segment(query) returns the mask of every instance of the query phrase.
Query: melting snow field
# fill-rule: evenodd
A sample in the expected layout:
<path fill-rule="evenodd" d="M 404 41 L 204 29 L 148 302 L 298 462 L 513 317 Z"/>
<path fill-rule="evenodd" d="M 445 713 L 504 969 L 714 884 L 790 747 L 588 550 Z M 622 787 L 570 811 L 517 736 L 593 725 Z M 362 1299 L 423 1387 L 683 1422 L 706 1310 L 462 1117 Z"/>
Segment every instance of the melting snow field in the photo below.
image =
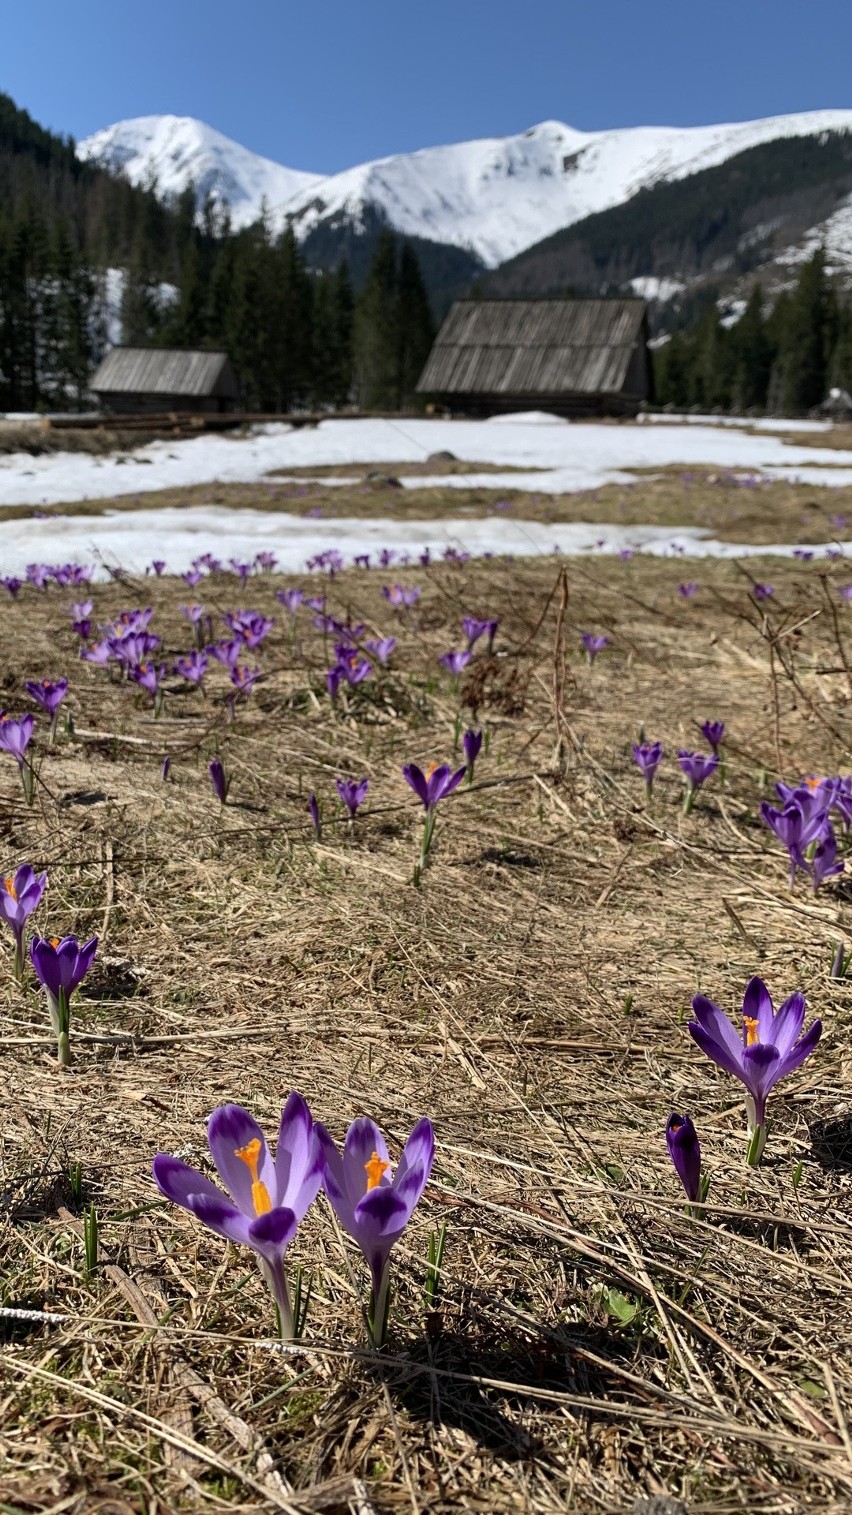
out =
<path fill-rule="evenodd" d="M 207 436 L 185 441 L 151 443 L 125 455 L 103 458 L 84 454 L 14 455 L 0 457 L 0 506 L 66 503 L 192 485 L 262 481 L 274 471 L 279 481 L 292 469 L 311 465 L 352 464 L 353 474 L 374 463 L 421 462 L 437 451 L 448 450 L 459 459 L 522 471 L 404 479 L 408 488 L 435 485 L 493 490 L 526 489 L 542 495 L 594 489 L 605 483 L 634 483 L 637 469 L 707 466 L 775 479 L 838 486 L 852 483 L 852 451 L 791 444 L 778 434 L 779 423 L 716 424 L 712 418 L 690 418 L 690 425 L 677 425 L 670 416 L 638 424 L 570 423 L 534 412 L 485 421 L 393 420 L 330 420 L 313 429 L 294 429 L 282 424 L 266 425 L 243 437 Z M 69 516 L 47 520 L 0 520 L 0 571 L 10 575 L 36 559 L 108 560 L 138 570 L 158 555 L 179 571 L 206 549 L 225 557 L 269 548 L 289 570 L 302 567 L 306 558 L 330 546 L 349 556 L 386 547 L 413 554 L 429 545 L 433 552 L 449 544 L 473 553 L 617 550 L 629 546 L 662 553 L 685 547 L 691 555 L 749 555 L 747 547 L 716 542 L 697 531 L 573 524 L 557 526 L 495 518 L 461 521 L 398 522 L 386 519 L 322 521 L 259 511 L 203 506 L 112 512 L 101 517 Z M 798 430 L 820 431 L 820 423 L 791 423 Z"/>
<path fill-rule="evenodd" d="M 115 512 L 102 517 L 67 516 L 42 520 L 11 520 L 0 525 L 0 560 L 3 574 L 20 575 L 31 561 L 72 561 L 97 565 L 102 578 L 107 564 L 141 574 L 155 557 L 166 560 L 169 571 L 182 572 L 208 550 L 220 557 L 250 558 L 264 549 L 275 553 L 281 570 L 303 572 L 307 559 L 332 547 L 348 561 L 357 555 L 370 554 L 374 563 L 383 548 L 394 552 L 397 565 L 408 556 L 413 563 L 427 547 L 434 557 L 448 547 L 479 557 L 483 554 L 529 556 L 557 553 L 570 554 L 632 550 L 664 556 L 729 557 L 792 553 L 792 547 L 753 546 L 717 541 L 699 529 L 591 524 L 548 524 L 503 518 L 410 521 L 361 518 L 339 518 L 324 522 L 302 516 L 212 506 Z M 823 555 L 824 546 L 812 550 Z"/>

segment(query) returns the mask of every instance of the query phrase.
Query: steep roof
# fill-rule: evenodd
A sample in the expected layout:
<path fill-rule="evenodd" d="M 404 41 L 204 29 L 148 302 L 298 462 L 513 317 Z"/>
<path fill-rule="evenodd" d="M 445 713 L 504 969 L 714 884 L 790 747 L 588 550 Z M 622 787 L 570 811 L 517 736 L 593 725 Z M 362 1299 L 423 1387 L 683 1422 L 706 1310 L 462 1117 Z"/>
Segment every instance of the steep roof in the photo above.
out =
<path fill-rule="evenodd" d="M 92 391 L 135 394 L 158 394 L 168 396 L 239 398 L 240 388 L 226 353 L 195 350 L 116 346 L 108 352 L 97 369 L 91 384 Z"/>
<path fill-rule="evenodd" d="M 636 346 L 644 339 L 645 302 L 633 299 L 565 300 L 470 300 L 455 302 L 441 328 L 416 389 L 422 393 L 501 395 L 617 394 L 622 391 Z"/>

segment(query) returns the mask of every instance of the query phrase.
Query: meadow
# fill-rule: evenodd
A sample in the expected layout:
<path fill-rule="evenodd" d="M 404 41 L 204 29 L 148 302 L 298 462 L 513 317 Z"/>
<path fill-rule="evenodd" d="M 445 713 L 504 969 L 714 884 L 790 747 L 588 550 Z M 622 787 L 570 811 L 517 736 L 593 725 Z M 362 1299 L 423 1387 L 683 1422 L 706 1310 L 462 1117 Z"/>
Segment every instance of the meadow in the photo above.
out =
<path fill-rule="evenodd" d="M 848 1194 L 852 1154 L 845 1030 L 850 1023 L 851 890 L 841 870 L 818 877 L 810 844 L 790 890 L 788 854 L 760 813 L 782 785 L 852 770 L 852 655 L 842 559 L 619 557 L 468 560 L 459 552 L 425 562 L 319 562 L 301 575 L 199 562 L 195 583 L 168 572 L 85 583 L 28 580 L 0 602 L 0 664 L 7 717 L 36 716 L 22 759 L 0 750 L 3 879 L 27 864 L 49 881 L 26 926 L 26 938 L 99 940 L 70 1004 L 70 1065 L 61 1066 L 44 992 L 28 952 L 15 978 L 13 932 L 3 935 L 0 1168 L 0 1509 L 150 1515 L 172 1510 L 418 1512 L 841 1512 L 852 1500 Z M 256 1257 L 165 1197 L 151 1173 L 163 1153 L 213 1178 L 205 1122 L 221 1104 L 243 1105 L 274 1145 L 283 1104 L 296 1089 L 337 1144 L 353 1119 L 372 1117 L 389 1146 L 377 1189 L 401 1180 L 400 1154 L 417 1121 L 432 1121 L 435 1157 L 393 1250 L 387 1340 L 369 1326 L 369 1271 L 342 1206 L 320 1191 L 287 1248 L 286 1269 L 301 1298 L 299 1339 L 284 1343 Z M 757 974 L 779 1003 L 801 990 L 824 1033 L 812 1056 L 771 1092 L 765 1152 L 750 1166 L 743 1084 L 705 1055 L 687 1028 L 696 994 L 717 1002 L 738 1038 L 743 992 Z M 743 540 L 835 541 L 840 493 L 780 485 L 736 490 Z M 695 1122 L 708 1194 L 685 1194 L 665 1134 L 673 1111 Z M 427 811 L 404 767 L 465 769 L 465 733 L 483 736 L 473 769 Z M 724 722 L 717 765 L 686 807 L 679 751 L 709 753 L 705 722 Z M 642 487 L 641 519 L 666 510 L 681 479 Z M 649 795 L 632 748 L 657 742 L 665 749 Z M 703 523 L 723 491 L 704 477 L 688 486 Z M 53 723 L 37 691 L 63 677 L 69 682 Z M 173 670 L 210 645 L 199 685 Z M 337 781 L 368 781 L 351 816 Z M 634 498 L 623 490 L 599 502 L 603 519 Z M 834 823 L 840 863 L 848 847 L 843 817 Z"/>

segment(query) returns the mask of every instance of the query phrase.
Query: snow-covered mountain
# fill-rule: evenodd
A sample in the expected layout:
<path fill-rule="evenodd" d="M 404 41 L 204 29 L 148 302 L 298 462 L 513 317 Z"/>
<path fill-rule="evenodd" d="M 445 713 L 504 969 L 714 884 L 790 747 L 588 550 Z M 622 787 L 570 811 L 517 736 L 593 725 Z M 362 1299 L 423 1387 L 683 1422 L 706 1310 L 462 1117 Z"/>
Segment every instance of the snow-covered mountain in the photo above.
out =
<path fill-rule="evenodd" d="M 813 136 L 852 128 L 852 110 L 825 110 L 733 124 L 690 128 L 644 127 L 585 133 L 551 120 L 517 135 L 430 148 L 377 160 L 328 176 L 291 170 L 251 152 L 209 127 L 188 117 L 156 116 L 124 120 L 80 142 L 79 155 L 125 173 L 136 184 L 154 176 L 162 193 L 175 194 L 192 182 L 201 201 L 208 195 L 230 206 L 234 225 L 246 225 L 256 218 L 264 199 L 276 224 L 291 222 L 300 238 L 324 223 L 358 225 L 367 210 L 378 211 L 398 232 L 473 251 L 487 267 L 494 267 L 564 227 L 629 200 L 638 190 L 718 165 L 745 149 L 784 137 Z"/>
<path fill-rule="evenodd" d="M 297 195 L 309 193 L 313 185 L 323 183 L 323 176 L 292 170 L 248 150 L 202 122 L 190 118 L 167 115 L 141 117 L 114 124 L 89 136 L 77 145 L 78 156 L 124 174 L 136 185 L 155 180 L 159 192 L 165 196 L 177 195 L 192 182 L 200 205 L 210 196 L 217 205 L 229 205 L 235 226 L 245 226 L 257 219 L 263 201 L 276 210 Z"/>

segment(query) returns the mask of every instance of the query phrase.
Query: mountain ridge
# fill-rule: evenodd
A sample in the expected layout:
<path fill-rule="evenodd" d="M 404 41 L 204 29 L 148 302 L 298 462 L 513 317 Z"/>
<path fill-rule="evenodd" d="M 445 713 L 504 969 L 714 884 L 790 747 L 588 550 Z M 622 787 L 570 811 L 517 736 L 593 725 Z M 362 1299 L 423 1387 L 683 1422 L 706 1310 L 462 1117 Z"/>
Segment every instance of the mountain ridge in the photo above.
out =
<path fill-rule="evenodd" d="M 585 133 L 557 121 L 545 121 L 514 135 L 419 149 L 412 153 L 390 155 L 326 176 L 288 168 L 251 152 L 209 126 L 188 117 L 151 116 L 115 123 L 78 143 L 78 156 L 126 175 L 135 184 L 157 182 L 159 193 L 173 197 L 193 183 L 200 203 L 209 195 L 219 205 L 229 204 L 233 225 L 248 225 L 266 205 L 274 225 L 292 225 L 301 241 L 328 227 L 346 225 L 357 234 L 371 213 L 400 234 L 462 249 L 487 268 L 495 268 L 541 241 L 591 216 L 628 202 L 639 192 L 660 183 L 675 182 L 722 163 L 747 149 L 784 138 L 819 136 L 852 129 L 852 110 L 822 110 L 741 122 L 689 128 L 635 127 Z"/>

